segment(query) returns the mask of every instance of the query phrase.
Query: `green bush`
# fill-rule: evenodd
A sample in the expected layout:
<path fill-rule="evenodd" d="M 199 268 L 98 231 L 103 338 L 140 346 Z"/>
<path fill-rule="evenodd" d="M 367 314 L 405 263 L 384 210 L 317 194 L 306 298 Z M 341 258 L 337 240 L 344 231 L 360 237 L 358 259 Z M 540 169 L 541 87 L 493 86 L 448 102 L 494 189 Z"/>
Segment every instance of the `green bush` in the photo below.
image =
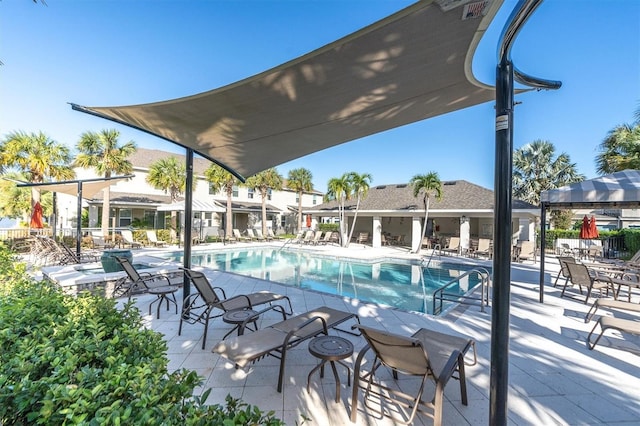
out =
<path fill-rule="evenodd" d="M 338 224 L 330 223 L 321 223 L 317 225 L 319 230 L 324 232 L 329 231 L 338 232 L 339 230 L 339 226 Z"/>
<path fill-rule="evenodd" d="M 267 413 L 227 396 L 225 407 L 218 405 L 204 406 L 208 391 L 200 397 L 192 397 L 194 388 L 202 384 L 202 379 L 194 371 L 182 370 L 171 373 L 167 371 L 166 345 L 160 334 L 144 328 L 138 310 L 130 303 L 121 310 L 116 309 L 114 300 L 85 294 L 76 297 L 65 295 L 51 283 L 29 280 L 23 265 L 14 261 L 12 254 L 3 245 L 0 249 L 0 383 L 0 425 L 52 424 L 99 424 L 194 425 L 252 425 L 256 424 L 281 425 L 281 421 L 273 417 L 273 412 Z"/>

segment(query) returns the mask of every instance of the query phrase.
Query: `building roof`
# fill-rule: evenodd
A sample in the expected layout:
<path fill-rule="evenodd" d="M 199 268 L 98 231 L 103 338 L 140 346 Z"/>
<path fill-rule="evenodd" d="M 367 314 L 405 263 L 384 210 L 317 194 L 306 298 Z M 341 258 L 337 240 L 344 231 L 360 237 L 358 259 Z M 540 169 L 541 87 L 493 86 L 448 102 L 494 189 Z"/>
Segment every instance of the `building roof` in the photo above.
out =
<path fill-rule="evenodd" d="M 186 155 L 182 154 L 159 150 L 142 148 L 137 148 L 136 152 L 129 157 L 129 159 L 136 169 L 148 170 L 153 163 L 159 160 L 171 157 L 175 157 L 182 162 L 186 161 Z M 212 162 L 206 159 L 194 156 L 193 169 L 196 176 L 204 176 L 204 172 L 211 166 Z M 294 191 L 291 189 L 287 188 L 287 179 L 283 177 L 283 190 Z M 322 195 L 323 193 L 314 189 L 311 191 L 304 193 Z"/>
<path fill-rule="evenodd" d="M 111 189 L 110 194 L 110 203 L 115 204 L 151 204 L 155 205 L 166 204 L 171 202 L 170 196 L 162 195 L 156 195 L 133 193 L 115 192 Z M 97 203 L 102 204 L 103 200 L 103 192 L 98 192 L 89 203 L 93 205 Z"/>
<path fill-rule="evenodd" d="M 444 181 L 442 187 L 442 198 L 438 201 L 432 193 L 430 200 L 430 211 L 436 211 L 493 210 L 494 206 L 494 194 L 492 190 L 477 185 L 464 180 L 455 180 L 453 181 Z M 400 184 L 379 185 L 370 188 L 366 197 L 361 201 L 359 211 L 402 211 L 423 210 L 422 196 L 414 197 L 412 185 L 406 183 Z M 316 212 L 337 210 L 338 204 L 335 200 L 310 208 L 304 208 L 305 212 Z M 513 209 L 538 209 L 534 205 L 518 200 L 513 200 Z M 350 210 L 355 210 L 356 200 L 352 199 L 345 203 L 345 209 Z"/>

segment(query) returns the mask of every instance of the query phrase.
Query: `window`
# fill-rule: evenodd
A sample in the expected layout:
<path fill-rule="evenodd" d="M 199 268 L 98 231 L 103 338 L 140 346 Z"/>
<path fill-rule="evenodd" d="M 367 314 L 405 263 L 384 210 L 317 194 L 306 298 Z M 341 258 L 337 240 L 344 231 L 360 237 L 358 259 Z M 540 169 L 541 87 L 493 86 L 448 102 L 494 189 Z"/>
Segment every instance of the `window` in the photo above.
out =
<path fill-rule="evenodd" d="M 144 226 L 147 227 L 154 227 L 156 226 L 155 221 L 156 210 L 144 210 Z"/>
<path fill-rule="evenodd" d="M 300 199 L 299 193 L 296 193 L 296 195 L 295 202 L 298 203 L 299 203 Z"/>
<path fill-rule="evenodd" d="M 270 200 L 272 199 L 272 190 L 270 189 L 268 189 L 267 194 L 267 199 Z"/>
<path fill-rule="evenodd" d="M 234 185 L 232 191 L 232 197 L 233 197 L 237 198 L 239 195 L 239 187 L 236 185 Z"/>
<path fill-rule="evenodd" d="M 248 188 L 248 197 L 249 199 L 253 199 L 254 197 L 254 188 Z"/>
<path fill-rule="evenodd" d="M 214 187 L 213 183 L 209 183 L 208 189 L 208 193 L 211 195 L 215 195 L 217 192 Z"/>
<path fill-rule="evenodd" d="M 132 210 L 130 209 L 120 209 L 119 212 L 119 217 L 118 226 L 121 227 L 125 227 L 131 225 L 132 215 Z"/>
<path fill-rule="evenodd" d="M 314 194 L 313 197 L 313 205 L 316 205 L 317 203 L 317 195 Z"/>

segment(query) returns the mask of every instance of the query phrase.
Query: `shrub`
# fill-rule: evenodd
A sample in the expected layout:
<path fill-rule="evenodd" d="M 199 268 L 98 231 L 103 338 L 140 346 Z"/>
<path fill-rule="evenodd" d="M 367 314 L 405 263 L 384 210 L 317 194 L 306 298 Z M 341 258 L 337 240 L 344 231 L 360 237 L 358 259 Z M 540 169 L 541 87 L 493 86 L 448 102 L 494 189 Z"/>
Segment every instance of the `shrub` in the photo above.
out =
<path fill-rule="evenodd" d="M 329 231 L 338 232 L 339 230 L 339 225 L 334 223 L 322 223 L 318 224 L 318 229 L 321 231 L 325 232 Z"/>
<path fill-rule="evenodd" d="M 131 302 L 121 310 L 116 309 L 114 300 L 86 294 L 75 297 L 65 295 L 51 283 L 29 279 L 22 264 L 16 262 L 6 247 L 0 247 L 0 390 L 0 425 L 48 424 L 118 424 L 125 422 L 132 424 L 192 425 L 255 424 L 280 425 L 281 421 L 273 417 L 273 412 L 265 412 L 227 396 L 225 408 L 219 405 L 204 406 L 208 391 L 200 397 L 192 397 L 194 388 L 202 384 L 202 379 L 194 372 L 183 369 L 169 374 L 167 368 L 166 345 L 160 334 L 143 328 L 140 313 Z"/>

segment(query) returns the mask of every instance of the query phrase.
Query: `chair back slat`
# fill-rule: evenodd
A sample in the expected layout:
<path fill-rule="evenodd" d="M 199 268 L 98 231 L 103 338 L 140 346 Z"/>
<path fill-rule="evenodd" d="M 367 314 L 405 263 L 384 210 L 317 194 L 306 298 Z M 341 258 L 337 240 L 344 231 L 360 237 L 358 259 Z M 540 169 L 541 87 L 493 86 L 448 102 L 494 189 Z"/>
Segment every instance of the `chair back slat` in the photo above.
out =
<path fill-rule="evenodd" d="M 137 282 L 141 281 L 141 277 L 137 271 L 129 261 L 127 258 L 117 256 L 113 256 L 116 260 L 122 267 L 125 272 L 129 277 L 131 281 Z"/>
<path fill-rule="evenodd" d="M 402 372 L 415 375 L 423 375 L 430 371 L 431 369 L 427 355 L 419 340 L 409 337 L 402 336 L 363 326 L 357 326 L 365 339 L 380 361 L 389 368 L 396 369 Z"/>
<path fill-rule="evenodd" d="M 570 279 L 573 284 L 582 285 L 588 287 L 592 284 L 592 279 L 589 273 L 587 266 L 581 263 L 576 263 L 564 262 L 568 269 Z"/>
<path fill-rule="evenodd" d="M 221 300 L 218 296 L 215 291 L 206 277 L 202 272 L 185 269 L 183 270 L 191 282 L 200 294 L 204 301 L 208 304 L 216 304 L 221 302 Z"/>

